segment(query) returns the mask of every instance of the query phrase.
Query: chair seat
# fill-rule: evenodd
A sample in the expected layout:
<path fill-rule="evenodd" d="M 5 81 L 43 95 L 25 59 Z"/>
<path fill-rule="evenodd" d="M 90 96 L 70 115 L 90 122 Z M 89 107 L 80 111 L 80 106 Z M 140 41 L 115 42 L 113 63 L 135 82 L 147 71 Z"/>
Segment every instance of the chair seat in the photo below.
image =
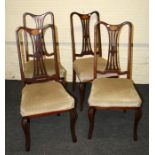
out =
<path fill-rule="evenodd" d="M 36 115 L 39 114 L 51 112 L 58 111 L 68 110 L 73 108 L 74 106 L 74 100 L 66 91 L 62 85 L 58 82 L 54 81 L 49 81 L 51 82 L 47 82 L 31 84 L 25 86 L 22 91 L 21 108 L 21 115 L 24 116 Z"/>
<path fill-rule="evenodd" d="M 76 59 L 73 64 L 74 69 L 76 73 L 76 74 L 81 82 L 89 81 L 93 79 L 94 75 L 94 57 L 92 57 L 88 58 Z M 104 58 L 98 57 L 98 63 L 97 65 L 98 69 L 104 71 L 104 70 L 106 66 L 107 62 Z M 114 76 L 118 76 L 114 73 L 112 74 L 107 74 L 101 75 L 99 76 L 105 77 Z"/>
<path fill-rule="evenodd" d="M 25 63 L 24 64 L 24 72 L 25 78 L 32 78 L 33 76 L 33 65 L 34 65 L 32 60 L 29 61 Z M 54 59 L 46 59 L 44 60 L 45 66 L 47 70 L 48 75 L 52 75 L 55 74 L 55 70 L 52 68 L 56 68 L 54 66 Z M 63 78 L 66 76 L 66 71 L 64 67 L 59 63 L 59 67 L 60 77 Z"/>
<path fill-rule="evenodd" d="M 106 107 L 140 107 L 142 101 L 137 92 L 132 81 L 132 80 L 120 78 L 98 78 L 100 79 L 95 79 L 92 84 L 91 92 L 88 100 L 89 106 Z"/>

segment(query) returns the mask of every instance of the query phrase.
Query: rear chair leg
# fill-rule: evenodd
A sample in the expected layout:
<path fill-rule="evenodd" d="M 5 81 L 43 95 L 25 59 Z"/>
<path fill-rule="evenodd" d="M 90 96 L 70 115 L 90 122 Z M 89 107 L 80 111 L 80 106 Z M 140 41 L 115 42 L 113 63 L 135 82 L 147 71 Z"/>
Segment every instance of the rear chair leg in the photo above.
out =
<path fill-rule="evenodd" d="M 142 110 L 140 107 L 139 109 L 135 111 L 135 115 L 134 126 L 134 135 L 133 136 L 135 142 L 136 140 L 137 142 L 138 138 L 137 132 L 138 124 L 142 116 Z"/>
<path fill-rule="evenodd" d="M 75 142 L 77 141 L 75 130 L 75 126 L 77 118 L 77 114 L 75 109 L 71 109 L 73 110 L 70 110 L 70 126 L 72 138 L 72 141 Z"/>
<path fill-rule="evenodd" d="M 72 91 L 75 91 L 76 81 L 76 74 L 74 70 L 73 73 L 73 80 Z"/>
<path fill-rule="evenodd" d="M 21 123 L 24 133 L 25 137 L 25 145 L 26 151 L 30 151 L 30 119 L 26 118 L 22 118 Z"/>
<path fill-rule="evenodd" d="M 89 124 L 89 128 L 88 139 L 91 139 L 92 137 L 94 126 L 94 121 L 96 110 L 96 109 L 90 107 L 88 111 Z"/>
<path fill-rule="evenodd" d="M 85 85 L 87 84 L 83 83 L 80 83 L 80 111 L 84 110 L 83 109 L 83 105 L 85 94 Z"/>

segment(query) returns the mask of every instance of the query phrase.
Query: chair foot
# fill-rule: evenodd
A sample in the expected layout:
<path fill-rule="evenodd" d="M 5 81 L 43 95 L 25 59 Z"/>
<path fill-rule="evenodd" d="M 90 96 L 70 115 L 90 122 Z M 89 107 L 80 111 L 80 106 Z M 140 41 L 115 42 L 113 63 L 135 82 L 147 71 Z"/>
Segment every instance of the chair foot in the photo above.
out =
<path fill-rule="evenodd" d="M 134 133 L 133 137 L 134 141 L 137 141 L 138 140 L 138 136 L 137 131 L 139 122 L 142 116 L 142 110 L 140 107 L 139 109 L 135 111 L 135 115 L 134 126 Z"/>
<path fill-rule="evenodd" d="M 92 108 L 89 108 L 88 112 L 89 124 L 89 128 L 88 139 L 91 139 L 92 137 L 94 126 L 94 120 L 96 109 Z"/>
<path fill-rule="evenodd" d="M 75 126 L 77 118 L 77 114 L 75 109 L 71 109 L 73 110 L 70 110 L 70 126 L 72 138 L 72 140 L 74 143 L 78 140 L 77 139 L 75 131 Z"/>
<path fill-rule="evenodd" d="M 25 145 L 26 151 L 30 151 L 30 119 L 26 118 L 22 118 L 21 123 L 24 133 L 25 137 Z"/>

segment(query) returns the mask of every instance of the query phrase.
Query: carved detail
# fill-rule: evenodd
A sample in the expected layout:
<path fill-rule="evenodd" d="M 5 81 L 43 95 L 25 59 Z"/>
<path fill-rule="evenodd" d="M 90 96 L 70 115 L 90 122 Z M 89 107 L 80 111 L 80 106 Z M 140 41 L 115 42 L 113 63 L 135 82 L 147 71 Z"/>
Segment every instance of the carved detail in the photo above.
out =
<path fill-rule="evenodd" d="M 35 21 L 36 27 L 34 27 L 38 29 L 43 28 L 44 24 L 44 19 L 45 21 L 46 16 L 50 15 L 51 19 L 51 20 L 50 24 L 54 25 L 54 16 L 52 12 L 47 12 L 45 13 L 40 15 L 36 15 L 31 13 L 24 13 L 23 17 L 23 21 L 24 27 L 27 27 L 27 24 L 26 17 L 29 16 Z M 29 61 L 29 57 L 31 57 L 31 54 L 29 54 L 28 43 L 27 36 L 26 32 L 24 37 L 25 37 L 26 56 L 26 60 Z M 47 56 L 49 56 L 52 54 L 47 53 L 45 46 L 45 44 L 41 44 L 44 46 L 41 48 L 44 48 L 44 52 L 43 54 Z M 42 39 L 44 43 L 43 37 L 42 35 Z"/>
<path fill-rule="evenodd" d="M 85 55 L 86 54 L 93 54 L 93 52 L 91 46 L 90 37 L 89 26 L 90 20 L 90 16 L 87 16 L 85 15 L 81 17 L 82 29 L 83 34 L 82 41 L 82 49 L 81 54 Z"/>
<path fill-rule="evenodd" d="M 98 22 L 99 20 L 99 13 L 97 11 L 93 11 L 95 12 L 92 12 L 88 14 L 82 14 L 75 12 L 71 13 L 70 19 L 71 23 L 71 31 L 72 43 L 73 55 L 73 59 L 74 61 L 76 57 L 81 57 L 85 55 L 94 55 L 94 53 L 91 46 L 90 29 L 90 20 L 92 15 L 95 14 Z M 76 53 L 75 52 L 75 46 L 74 33 L 73 20 L 73 16 L 76 15 L 79 17 L 79 18 L 81 22 L 82 26 L 82 49 L 80 54 Z M 97 32 L 98 36 L 98 46 L 100 46 L 99 48 L 101 51 L 100 37 L 100 31 Z M 99 51 L 100 54 L 102 52 L 100 51 Z"/>
<path fill-rule="evenodd" d="M 129 78 L 131 77 L 131 65 L 132 57 L 131 59 L 132 53 L 131 55 L 132 49 L 131 51 L 132 45 L 132 24 L 129 22 L 124 22 L 118 25 L 110 25 L 102 21 L 99 21 L 95 26 L 95 41 L 94 45 L 95 49 L 95 57 L 98 51 L 97 46 L 97 38 L 96 33 L 98 30 L 98 26 L 102 25 L 106 27 L 108 32 L 109 42 L 108 57 L 107 61 L 106 68 L 103 68 L 103 70 L 97 70 L 97 58 L 95 58 L 94 70 L 94 78 L 96 78 L 96 74 L 98 73 L 100 74 L 113 73 L 117 73 L 118 76 L 126 74 L 128 79 Z M 129 33 L 128 38 L 128 59 L 127 70 L 123 71 L 121 71 L 119 61 L 118 53 L 119 43 L 118 43 L 120 31 L 124 25 L 128 25 L 129 29 L 128 30 Z"/>

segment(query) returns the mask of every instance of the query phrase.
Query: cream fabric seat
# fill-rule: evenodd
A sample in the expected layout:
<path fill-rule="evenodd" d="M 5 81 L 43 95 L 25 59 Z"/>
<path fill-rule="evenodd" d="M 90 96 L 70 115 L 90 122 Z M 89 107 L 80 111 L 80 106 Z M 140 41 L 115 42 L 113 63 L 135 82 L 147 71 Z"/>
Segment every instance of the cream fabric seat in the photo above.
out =
<path fill-rule="evenodd" d="M 140 107 L 142 101 L 141 100 L 133 84 L 132 80 L 120 78 L 98 78 L 100 79 L 95 79 L 92 84 L 91 92 L 88 100 L 89 106 L 108 107 Z"/>
<path fill-rule="evenodd" d="M 49 81 L 51 82 L 47 82 L 31 84 L 25 86 L 22 91 L 21 108 L 21 115 L 24 116 L 29 116 L 37 114 L 52 112 L 56 111 L 67 110 L 74 108 L 74 99 L 70 96 L 59 82 L 53 81 Z"/>
<path fill-rule="evenodd" d="M 83 82 L 88 81 L 93 79 L 94 75 L 94 57 L 92 57 L 88 58 L 76 59 L 73 64 L 74 69 L 80 81 Z M 107 61 L 104 58 L 98 57 L 98 64 L 97 66 L 99 70 L 104 70 L 106 66 Z M 102 77 L 117 76 L 114 72 L 113 74 L 106 74 L 102 75 Z"/>
<path fill-rule="evenodd" d="M 33 76 L 33 61 L 31 60 L 25 63 L 24 64 L 24 72 L 25 78 L 32 78 Z M 52 68 L 55 68 L 54 63 L 54 59 L 46 59 L 44 60 L 45 66 L 47 70 L 48 75 L 52 75 L 55 74 L 55 70 Z M 64 67 L 59 63 L 59 67 L 60 77 L 63 78 L 66 76 L 66 71 Z"/>

